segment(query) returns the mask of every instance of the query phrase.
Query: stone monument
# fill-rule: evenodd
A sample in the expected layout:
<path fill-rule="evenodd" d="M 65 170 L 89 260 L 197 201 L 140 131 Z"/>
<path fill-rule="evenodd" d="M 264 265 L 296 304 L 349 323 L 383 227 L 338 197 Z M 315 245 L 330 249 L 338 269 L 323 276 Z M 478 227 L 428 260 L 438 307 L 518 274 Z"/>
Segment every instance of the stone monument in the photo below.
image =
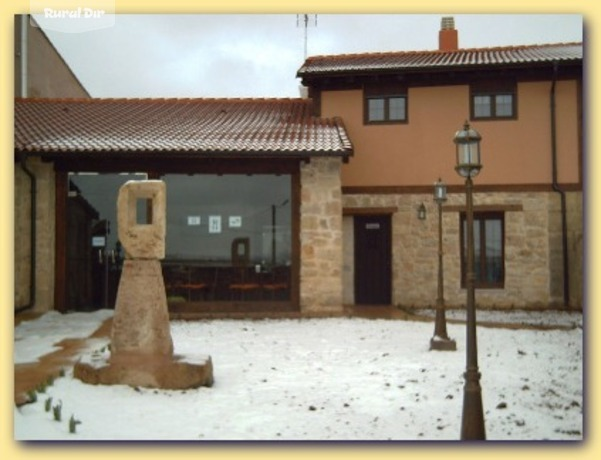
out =
<path fill-rule="evenodd" d="M 117 204 L 119 238 L 126 254 L 118 290 L 111 334 L 110 357 L 99 353 L 93 354 L 89 359 L 81 360 L 74 366 L 74 376 L 89 384 L 124 384 L 134 386 L 169 389 L 183 389 L 213 385 L 212 359 L 208 356 L 191 357 L 175 355 L 170 329 L 166 296 L 160 261 L 165 253 L 166 215 L 166 201 L 165 182 L 157 180 L 128 181 L 120 188 Z M 147 216 L 145 222 L 139 222 L 138 205 L 146 206 Z"/>

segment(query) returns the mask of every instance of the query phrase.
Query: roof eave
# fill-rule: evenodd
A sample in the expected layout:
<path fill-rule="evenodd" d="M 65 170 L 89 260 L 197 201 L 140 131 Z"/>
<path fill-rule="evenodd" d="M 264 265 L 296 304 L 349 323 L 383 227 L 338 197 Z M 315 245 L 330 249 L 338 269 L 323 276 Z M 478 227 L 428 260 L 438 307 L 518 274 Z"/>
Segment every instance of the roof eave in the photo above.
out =
<path fill-rule="evenodd" d="M 565 60 L 560 59 L 544 61 L 489 64 L 470 64 L 439 66 L 417 67 L 377 68 L 350 70 L 315 71 L 301 72 L 297 73 L 297 77 L 301 78 L 303 82 L 313 79 L 326 78 L 334 78 L 357 77 L 378 75 L 411 74 L 425 74 L 455 72 L 469 72 L 485 70 L 494 70 L 501 69 L 514 70 L 541 68 L 552 66 L 557 63 L 563 66 L 572 66 L 581 67 L 583 63 L 583 59 L 575 59 Z"/>
<path fill-rule="evenodd" d="M 138 158 L 142 159 L 155 158 L 189 160 L 212 159 L 266 159 L 270 158 L 277 159 L 303 159 L 317 157 L 339 157 L 346 158 L 353 155 L 353 148 L 346 148 L 338 150 L 288 150 L 284 151 L 262 150 L 235 151 L 227 150 L 197 151 L 198 150 L 182 151 L 133 150 L 126 151 L 122 150 L 73 150 L 39 149 L 23 147 L 15 149 L 15 162 L 23 156 L 36 156 L 47 160 L 76 159 L 80 160 L 91 159 L 98 159 L 113 160 Z"/>

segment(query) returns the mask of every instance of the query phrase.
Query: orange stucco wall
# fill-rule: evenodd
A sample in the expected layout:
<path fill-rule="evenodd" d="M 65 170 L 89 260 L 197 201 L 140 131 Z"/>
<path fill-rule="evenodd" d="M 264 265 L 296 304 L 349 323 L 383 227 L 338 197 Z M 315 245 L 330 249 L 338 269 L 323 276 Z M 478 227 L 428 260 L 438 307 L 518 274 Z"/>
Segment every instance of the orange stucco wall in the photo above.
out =
<path fill-rule="evenodd" d="M 438 87 L 410 88 L 408 95 L 408 124 L 364 125 L 362 90 L 331 91 L 322 93 L 322 117 L 342 116 L 355 148 L 355 155 L 342 170 L 342 186 L 397 186 L 430 185 L 440 176 L 448 184 L 460 184 L 463 180 L 454 172 L 455 161 L 454 134 L 469 117 L 469 85 Z M 478 184 L 549 184 L 552 180 L 550 122 L 550 95 L 551 82 L 518 83 L 518 116 L 516 120 L 494 121 L 474 121 L 470 124 L 482 134 L 482 158 L 483 168 L 477 180 Z M 578 183 L 580 179 L 579 163 L 577 81 L 562 81 L 557 83 L 557 139 L 559 182 L 564 183 Z"/>

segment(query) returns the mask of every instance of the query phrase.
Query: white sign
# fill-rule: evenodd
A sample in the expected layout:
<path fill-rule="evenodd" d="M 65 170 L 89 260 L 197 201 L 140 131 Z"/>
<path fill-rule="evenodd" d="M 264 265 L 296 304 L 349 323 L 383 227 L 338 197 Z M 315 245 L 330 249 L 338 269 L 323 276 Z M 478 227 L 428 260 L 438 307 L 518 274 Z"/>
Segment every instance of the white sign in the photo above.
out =
<path fill-rule="evenodd" d="M 187 219 L 187 225 L 190 226 L 199 226 L 201 223 L 201 217 L 199 216 L 188 216 Z"/>
<path fill-rule="evenodd" d="M 209 233 L 221 233 L 221 216 L 209 216 Z"/>
<path fill-rule="evenodd" d="M 104 236 L 93 236 L 92 239 L 92 247 L 105 247 L 106 243 L 106 237 Z"/>
<path fill-rule="evenodd" d="M 232 228 L 240 228 L 242 225 L 242 217 L 240 216 L 230 216 L 229 219 L 229 227 Z"/>

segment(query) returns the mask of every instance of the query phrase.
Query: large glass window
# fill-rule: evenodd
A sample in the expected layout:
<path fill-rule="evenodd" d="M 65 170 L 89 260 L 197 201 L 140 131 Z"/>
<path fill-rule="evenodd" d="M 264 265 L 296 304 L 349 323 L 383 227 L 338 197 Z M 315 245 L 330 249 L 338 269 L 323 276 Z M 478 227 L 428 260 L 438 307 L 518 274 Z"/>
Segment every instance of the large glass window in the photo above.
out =
<path fill-rule="evenodd" d="M 292 245 L 292 177 L 288 174 L 261 174 L 201 175 L 174 174 L 161 177 L 166 184 L 167 205 L 166 252 L 162 265 L 168 303 L 189 302 L 291 301 Z M 120 186 L 129 180 L 144 180 L 149 177 L 144 173 L 70 173 L 67 212 L 67 275 L 69 279 L 67 297 L 69 308 L 82 309 L 109 307 L 114 305 L 124 254 L 118 239 L 117 216 L 117 197 Z M 147 200 L 138 200 L 136 216 L 140 225 L 149 217 Z"/>
<path fill-rule="evenodd" d="M 67 234 L 66 245 L 66 273 L 67 281 L 66 301 L 68 309 L 85 310 L 100 308 L 110 308 L 114 306 L 124 255 L 118 236 L 117 213 L 117 199 L 120 187 L 129 180 L 147 180 L 147 173 L 111 173 L 77 172 L 68 174 L 67 222 L 66 227 Z M 143 220 L 146 216 L 144 202 L 140 201 L 138 205 L 137 216 Z"/>
<path fill-rule="evenodd" d="M 486 213 L 474 213 L 474 258 L 475 286 L 481 288 L 499 288 L 504 286 L 504 215 L 500 212 L 488 212 Z M 462 213 L 461 220 L 462 262 L 462 286 L 465 286 L 467 263 L 467 233 L 466 216 Z"/>
<path fill-rule="evenodd" d="M 291 179 L 289 175 L 167 175 L 162 178 L 166 183 L 167 193 L 167 224 L 166 257 L 163 264 L 168 296 L 171 301 L 225 301 L 229 300 L 244 301 L 289 300 L 292 249 L 291 238 Z"/>

